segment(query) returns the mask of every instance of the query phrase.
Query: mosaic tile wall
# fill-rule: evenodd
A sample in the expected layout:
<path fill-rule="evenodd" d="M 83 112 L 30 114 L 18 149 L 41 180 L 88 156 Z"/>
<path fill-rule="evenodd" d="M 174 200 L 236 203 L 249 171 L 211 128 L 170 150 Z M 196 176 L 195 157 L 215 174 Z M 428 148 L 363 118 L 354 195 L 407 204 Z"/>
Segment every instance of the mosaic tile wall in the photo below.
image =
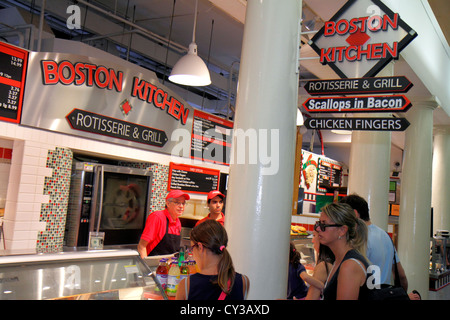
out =
<path fill-rule="evenodd" d="M 152 164 L 151 168 L 153 175 L 151 199 L 151 203 L 150 212 L 158 210 L 163 210 L 165 206 L 165 198 L 168 193 L 167 186 L 169 174 L 169 166 L 158 164 Z"/>
<path fill-rule="evenodd" d="M 46 177 L 43 191 L 44 195 L 49 195 L 49 202 L 41 205 L 40 222 L 46 222 L 46 230 L 39 232 L 37 240 L 37 252 L 57 252 L 62 250 L 63 245 L 65 224 L 67 212 L 71 173 L 72 161 L 73 155 L 71 149 L 61 148 L 58 147 L 54 150 L 49 150 L 48 153 L 46 167 L 53 169 L 51 177 Z"/>

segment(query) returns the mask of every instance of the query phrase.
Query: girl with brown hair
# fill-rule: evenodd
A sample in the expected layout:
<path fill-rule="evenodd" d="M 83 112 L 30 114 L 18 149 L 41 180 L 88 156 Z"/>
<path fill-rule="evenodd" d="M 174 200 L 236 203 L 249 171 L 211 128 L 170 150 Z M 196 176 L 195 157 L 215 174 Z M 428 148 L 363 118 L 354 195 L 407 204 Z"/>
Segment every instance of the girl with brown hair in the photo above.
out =
<path fill-rule="evenodd" d="M 233 265 L 232 259 L 226 248 L 228 241 L 228 237 L 225 229 L 219 222 L 210 219 L 194 227 L 190 235 L 191 246 L 194 258 L 201 272 L 196 273 L 181 281 L 178 287 L 176 298 L 178 300 L 245 300 L 249 289 L 249 280 L 246 276 L 236 272 Z"/>

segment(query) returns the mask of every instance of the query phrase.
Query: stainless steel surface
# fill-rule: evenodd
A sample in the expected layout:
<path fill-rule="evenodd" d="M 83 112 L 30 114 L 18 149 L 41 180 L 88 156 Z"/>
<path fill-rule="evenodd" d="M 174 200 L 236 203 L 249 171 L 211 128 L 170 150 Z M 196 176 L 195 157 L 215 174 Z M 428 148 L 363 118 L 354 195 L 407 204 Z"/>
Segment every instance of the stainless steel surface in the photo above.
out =
<path fill-rule="evenodd" d="M 0 300 L 12 300 L 73 299 L 141 299 L 146 298 L 146 293 L 150 293 L 155 299 L 155 290 L 157 286 L 156 278 L 153 274 L 152 270 L 139 256 L 136 250 L 111 249 L 109 250 L 77 251 L 48 254 L 38 254 L 7 256 L 0 257 Z"/>

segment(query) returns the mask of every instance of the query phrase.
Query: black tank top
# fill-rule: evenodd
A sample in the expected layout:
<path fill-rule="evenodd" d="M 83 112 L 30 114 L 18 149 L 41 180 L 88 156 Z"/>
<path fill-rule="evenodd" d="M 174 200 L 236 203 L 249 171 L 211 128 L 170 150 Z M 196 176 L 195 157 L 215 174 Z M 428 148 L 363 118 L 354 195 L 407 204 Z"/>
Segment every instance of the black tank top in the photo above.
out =
<path fill-rule="evenodd" d="M 347 252 L 338 268 L 331 279 L 330 278 L 323 292 L 324 300 L 336 300 L 337 296 L 337 291 L 338 277 L 341 265 L 344 261 L 352 258 L 360 261 L 365 267 L 367 269 L 369 265 L 366 259 L 356 250 L 352 249 Z M 366 281 L 360 288 L 358 300 L 367 300 L 367 292 L 368 290 Z"/>
<path fill-rule="evenodd" d="M 212 282 L 217 281 L 217 275 L 206 275 L 199 273 L 197 273 L 190 276 L 189 283 L 189 290 L 187 300 L 217 300 L 222 292 L 222 290 L 217 283 L 216 285 Z M 230 293 L 225 298 L 225 300 L 244 300 L 243 287 L 243 279 L 241 274 L 236 273 L 235 280 L 234 284 Z"/>

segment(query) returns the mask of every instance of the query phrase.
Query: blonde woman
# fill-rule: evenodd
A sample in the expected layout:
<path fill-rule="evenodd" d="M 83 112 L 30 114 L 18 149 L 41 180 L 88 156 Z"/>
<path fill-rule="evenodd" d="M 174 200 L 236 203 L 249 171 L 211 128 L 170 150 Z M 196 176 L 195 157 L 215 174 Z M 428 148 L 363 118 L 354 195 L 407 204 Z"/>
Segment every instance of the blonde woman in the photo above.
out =
<path fill-rule="evenodd" d="M 365 256 L 368 232 L 367 227 L 363 221 L 355 216 L 353 209 L 348 204 L 338 203 L 334 203 L 323 206 L 319 221 L 315 224 L 315 229 L 318 233 L 320 243 L 329 247 L 335 256 L 335 261 L 326 281 L 324 291 L 324 300 L 365 300 L 367 291 L 366 278 L 366 270 L 369 264 Z"/>

